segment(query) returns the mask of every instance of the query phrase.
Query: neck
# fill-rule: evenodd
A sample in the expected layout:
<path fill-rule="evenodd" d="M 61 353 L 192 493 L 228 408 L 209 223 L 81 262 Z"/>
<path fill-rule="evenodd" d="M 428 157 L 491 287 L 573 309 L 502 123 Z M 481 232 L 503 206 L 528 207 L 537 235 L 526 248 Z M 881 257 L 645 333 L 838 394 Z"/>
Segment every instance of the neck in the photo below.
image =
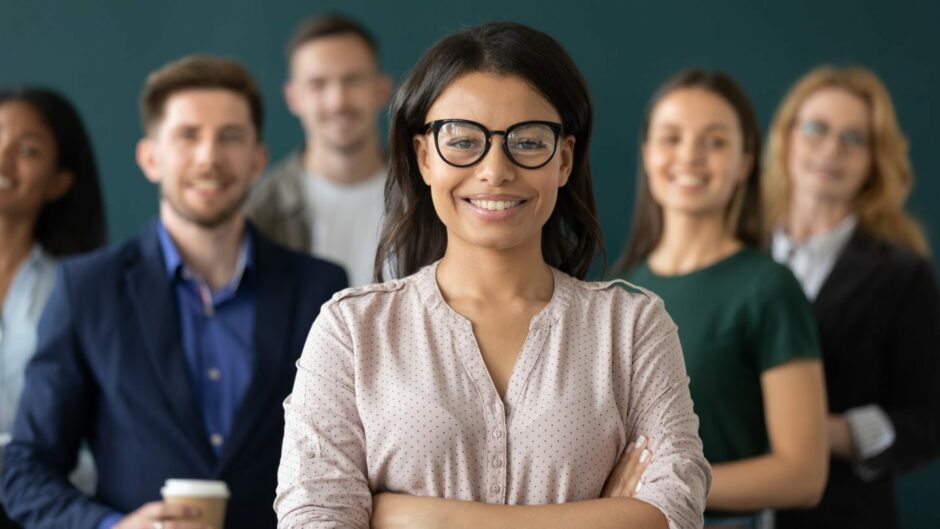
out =
<path fill-rule="evenodd" d="M 662 275 L 678 275 L 692 272 L 705 267 L 737 251 L 742 245 L 726 227 L 723 215 L 714 215 L 706 217 L 674 213 L 664 211 L 664 224 L 662 236 L 647 260 L 652 271 Z"/>
<path fill-rule="evenodd" d="M 210 228 L 203 227 L 182 219 L 171 210 L 165 202 L 161 204 L 161 220 L 172 238 L 186 266 L 215 290 L 220 289 L 232 279 L 236 270 L 239 251 L 245 233 L 246 225 L 243 214 L 239 213 L 220 225 Z"/>
<path fill-rule="evenodd" d="M 376 174 L 381 168 L 383 161 L 377 135 L 372 135 L 363 145 L 351 152 L 346 152 L 317 142 L 314 137 L 307 142 L 303 163 L 306 172 L 319 175 L 331 182 L 343 185 L 349 185 L 361 182 Z"/>
<path fill-rule="evenodd" d="M 817 196 L 794 194 L 785 223 L 785 229 L 788 235 L 796 242 L 803 242 L 815 236 L 829 232 L 852 213 L 851 205 L 844 201 L 832 200 Z"/>
<path fill-rule="evenodd" d="M 520 298 L 547 301 L 551 299 L 554 289 L 554 275 L 541 256 L 540 237 L 534 237 L 534 243 L 507 250 L 490 250 L 452 242 L 455 238 L 450 236 L 447 249 L 437 271 L 437 280 L 445 300 L 458 299 L 473 299 L 488 304 L 499 304 Z"/>

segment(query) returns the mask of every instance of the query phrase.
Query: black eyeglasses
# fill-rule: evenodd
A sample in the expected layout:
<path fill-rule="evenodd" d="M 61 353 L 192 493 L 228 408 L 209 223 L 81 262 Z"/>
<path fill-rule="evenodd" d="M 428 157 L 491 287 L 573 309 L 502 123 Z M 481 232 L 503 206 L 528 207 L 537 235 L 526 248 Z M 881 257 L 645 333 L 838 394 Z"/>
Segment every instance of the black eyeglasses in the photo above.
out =
<path fill-rule="evenodd" d="M 492 144 L 492 135 L 503 135 L 502 149 L 510 162 L 527 169 L 537 169 L 547 164 L 553 157 L 557 148 L 558 138 L 562 131 L 562 124 L 546 121 L 525 121 L 510 126 L 505 131 L 495 130 L 491 131 L 481 124 L 473 121 L 461 119 L 445 119 L 429 122 L 423 129 L 424 134 L 433 131 L 436 149 L 441 158 L 450 165 L 462 168 L 474 165 L 486 156 Z"/>

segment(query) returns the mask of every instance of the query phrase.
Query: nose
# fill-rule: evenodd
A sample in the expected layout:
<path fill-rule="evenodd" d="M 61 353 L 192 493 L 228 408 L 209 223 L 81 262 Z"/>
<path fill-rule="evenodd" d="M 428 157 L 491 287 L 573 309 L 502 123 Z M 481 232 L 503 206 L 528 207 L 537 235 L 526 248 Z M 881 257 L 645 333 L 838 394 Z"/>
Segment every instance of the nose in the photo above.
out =
<path fill-rule="evenodd" d="M 326 91 L 326 101 L 329 109 L 336 111 L 343 108 L 346 106 L 348 98 L 348 89 L 343 82 L 332 82 L 328 87 Z"/>
<path fill-rule="evenodd" d="M 835 156 L 840 154 L 843 149 L 840 136 L 836 131 L 830 130 L 820 141 L 818 147 L 820 152 L 828 156 Z"/>
<path fill-rule="evenodd" d="M 701 142 L 693 138 L 689 138 L 682 141 L 681 142 L 678 149 L 680 162 L 690 165 L 697 165 L 704 161 L 704 147 Z"/>
<path fill-rule="evenodd" d="M 517 168 L 508 157 L 503 150 L 503 137 L 495 136 L 491 138 L 491 144 L 489 150 L 484 157 L 477 165 L 477 176 L 482 180 L 487 182 L 492 186 L 500 186 L 515 180 Z"/>
<path fill-rule="evenodd" d="M 204 138 L 198 145 L 195 152 L 196 165 L 201 170 L 207 170 L 213 168 L 217 163 L 219 159 L 220 150 L 218 142 L 215 138 Z"/>

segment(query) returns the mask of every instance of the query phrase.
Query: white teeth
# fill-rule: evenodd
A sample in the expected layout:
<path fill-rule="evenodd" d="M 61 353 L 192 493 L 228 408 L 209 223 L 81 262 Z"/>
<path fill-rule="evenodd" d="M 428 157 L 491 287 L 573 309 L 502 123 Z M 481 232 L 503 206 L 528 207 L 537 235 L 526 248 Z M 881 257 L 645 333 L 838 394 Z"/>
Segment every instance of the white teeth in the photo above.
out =
<path fill-rule="evenodd" d="M 193 180 L 192 185 L 196 190 L 201 191 L 215 191 L 219 190 L 222 186 L 221 182 L 216 180 L 204 179 Z"/>
<path fill-rule="evenodd" d="M 686 174 L 680 174 L 675 176 L 675 180 L 677 184 L 684 186 L 698 186 L 706 184 L 706 178 L 701 176 Z"/>
<path fill-rule="evenodd" d="M 14 185 L 14 180 L 11 179 L 0 174 L 0 190 L 8 190 L 13 189 Z"/>
<path fill-rule="evenodd" d="M 470 201 L 474 206 L 491 211 L 496 211 L 508 209 L 516 206 L 522 202 L 522 200 L 504 201 L 480 200 L 472 199 Z"/>

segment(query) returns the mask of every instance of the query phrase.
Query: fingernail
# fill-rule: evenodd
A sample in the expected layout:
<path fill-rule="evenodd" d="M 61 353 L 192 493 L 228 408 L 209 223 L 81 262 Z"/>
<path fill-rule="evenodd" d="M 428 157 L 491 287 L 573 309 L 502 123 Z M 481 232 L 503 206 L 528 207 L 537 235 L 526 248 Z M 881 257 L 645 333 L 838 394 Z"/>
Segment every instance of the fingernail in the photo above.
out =
<path fill-rule="evenodd" d="M 646 439 L 647 440 L 645 436 L 641 434 L 637 439 L 634 446 L 638 448 L 642 446 L 646 443 Z"/>
<path fill-rule="evenodd" d="M 651 454 L 649 450 L 645 449 L 641 452 L 640 459 L 639 458 L 640 463 L 644 463 L 648 460 L 649 460 Z"/>
<path fill-rule="evenodd" d="M 637 483 L 637 484 L 634 491 L 635 493 L 639 493 L 640 490 L 642 486 L 642 481 L 641 481 Z"/>

